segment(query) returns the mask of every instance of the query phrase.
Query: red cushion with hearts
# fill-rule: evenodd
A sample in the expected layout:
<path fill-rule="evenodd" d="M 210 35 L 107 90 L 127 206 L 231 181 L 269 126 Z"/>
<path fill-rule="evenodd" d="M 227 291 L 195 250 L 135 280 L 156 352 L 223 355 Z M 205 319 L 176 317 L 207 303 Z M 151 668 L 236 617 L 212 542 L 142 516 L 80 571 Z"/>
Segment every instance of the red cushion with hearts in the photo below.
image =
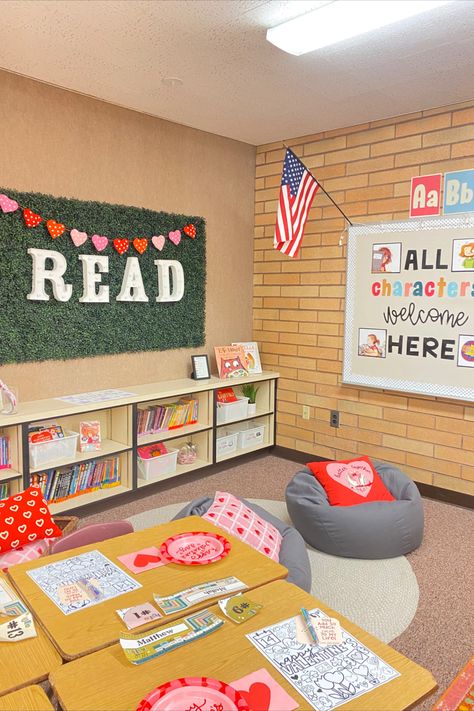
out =
<path fill-rule="evenodd" d="M 48 538 L 58 537 L 62 535 L 61 531 L 53 521 L 46 502 L 39 488 L 31 486 L 19 494 L 13 495 L 0 501 L 0 553 L 16 549 L 23 545 Z"/>
<path fill-rule="evenodd" d="M 360 456 L 355 459 L 340 461 L 333 461 L 313 462 L 306 464 L 326 491 L 330 505 L 339 506 L 349 506 L 376 501 L 396 501 L 385 485 L 367 456 Z"/>
<path fill-rule="evenodd" d="M 230 493 L 226 492 L 216 492 L 214 500 L 209 509 L 202 517 L 213 523 L 260 552 L 278 562 L 282 538 L 280 532 L 272 525 L 263 519 Z"/>

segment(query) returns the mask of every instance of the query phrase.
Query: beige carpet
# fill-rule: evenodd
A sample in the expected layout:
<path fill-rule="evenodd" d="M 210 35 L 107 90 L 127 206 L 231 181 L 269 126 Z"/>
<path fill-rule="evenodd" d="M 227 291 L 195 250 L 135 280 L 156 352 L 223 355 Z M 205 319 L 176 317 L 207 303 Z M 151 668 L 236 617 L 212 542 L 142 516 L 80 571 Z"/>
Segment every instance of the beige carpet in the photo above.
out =
<path fill-rule="evenodd" d="M 427 711 L 432 708 L 434 701 L 466 663 L 472 654 L 474 631 L 472 608 L 472 592 L 474 588 L 474 536 L 474 512 L 440 502 L 424 499 L 425 534 L 422 546 L 407 557 L 416 576 L 419 588 L 419 604 L 414 618 L 407 630 L 391 643 L 393 647 L 431 671 L 439 685 L 439 691 L 416 706 L 417 711 Z M 260 498 L 283 501 L 286 484 L 301 465 L 274 456 L 263 454 L 248 462 L 231 466 L 216 474 L 166 481 L 157 493 L 150 495 L 142 490 L 133 502 L 84 519 L 84 523 L 88 523 L 125 518 L 151 509 L 189 500 L 204 494 L 211 494 L 217 489 L 227 490 L 247 498 Z"/>

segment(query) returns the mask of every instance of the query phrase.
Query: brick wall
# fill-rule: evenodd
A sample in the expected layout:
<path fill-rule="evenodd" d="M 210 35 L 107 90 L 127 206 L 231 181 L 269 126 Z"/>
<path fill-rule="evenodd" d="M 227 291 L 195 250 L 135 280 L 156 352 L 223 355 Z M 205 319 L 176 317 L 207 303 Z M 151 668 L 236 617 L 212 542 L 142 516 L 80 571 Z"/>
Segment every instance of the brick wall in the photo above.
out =
<path fill-rule="evenodd" d="M 259 342 L 264 367 L 280 371 L 277 423 L 277 444 L 328 458 L 346 458 L 363 453 L 398 464 L 417 481 L 474 495 L 474 406 L 457 401 L 341 385 L 346 248 L 338 245 L 344 220 L 321 192 L 317 194 L 307 222 L 300 258 L 293 260 L 272 249 L 274 227 L 284 149 L 282 143 L 274 143 L 257 148 L 254 265 L 254 339 Z M 432 110 L 285 141 L 315 174 L 350 218 L 359 223 L 407 219 L 411 176 L 474 167 L 474 106 L 473 102 Z M 341 412 L 340 429 L 330 428 L 329 413 L 332 408 Z M 302 420 L 302 405 L 310 406 L 310 420 Z"/>

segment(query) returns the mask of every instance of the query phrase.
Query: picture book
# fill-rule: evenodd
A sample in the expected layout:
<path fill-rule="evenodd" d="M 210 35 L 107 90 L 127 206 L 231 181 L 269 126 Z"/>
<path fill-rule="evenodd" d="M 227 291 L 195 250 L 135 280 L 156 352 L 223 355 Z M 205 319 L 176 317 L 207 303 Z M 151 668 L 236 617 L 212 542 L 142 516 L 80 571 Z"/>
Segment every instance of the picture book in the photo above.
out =
<path fill-rule="evenodd" d="M 245 376 L 248 375 L 247 360 L 244 349 L 240 346 L 228 345 L 230 346 L 215 347 L 214 349 L 216 358 L 218 374 L 221 379 Z"/>
<path fill-rule="evenodd" d="M 81 452 L 101 450 L 101 429 L 99 421 L 80 421 L 80 429 L 79 446 Z"/>
<path fill-rule="evenodd" d="M 224 404 L 237 401 L 237 397 L 232 387 L 228 387 L 226 388 L 222 388 L 218 389 L 216 395 L 218 403 Z"/>
<path fill-rule="evenodd" d="M 249 374 L 255 374 L 262 373 L 262 369 L 259 352 L 258 346 L 257 342 L 242 342 L 238 343 L 233 343 L 232 346 L 241 346 L 244 350 L 247 361 L 247 366 Z"/>

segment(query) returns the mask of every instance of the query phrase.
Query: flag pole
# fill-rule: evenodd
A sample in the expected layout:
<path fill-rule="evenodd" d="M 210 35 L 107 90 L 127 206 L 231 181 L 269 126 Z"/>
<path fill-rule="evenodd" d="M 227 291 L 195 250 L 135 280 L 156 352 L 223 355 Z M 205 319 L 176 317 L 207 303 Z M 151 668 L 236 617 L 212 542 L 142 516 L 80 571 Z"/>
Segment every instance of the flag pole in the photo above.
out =
<path fill-rule="evenodd" d="M 328 193 L 320 182 L 305 165 L 305 168 L 312 177 L 317 183 L 323 192 L 342 215 L 346 221 L 350 226 L 354 226 L 352 222 L 347 216 L 344 212 L 334 200 L 330 194 Z M 296 154 L 296 153 L 283 142 L 283 146 L 291 153 L 304 165 L 303 161 Z"/>

